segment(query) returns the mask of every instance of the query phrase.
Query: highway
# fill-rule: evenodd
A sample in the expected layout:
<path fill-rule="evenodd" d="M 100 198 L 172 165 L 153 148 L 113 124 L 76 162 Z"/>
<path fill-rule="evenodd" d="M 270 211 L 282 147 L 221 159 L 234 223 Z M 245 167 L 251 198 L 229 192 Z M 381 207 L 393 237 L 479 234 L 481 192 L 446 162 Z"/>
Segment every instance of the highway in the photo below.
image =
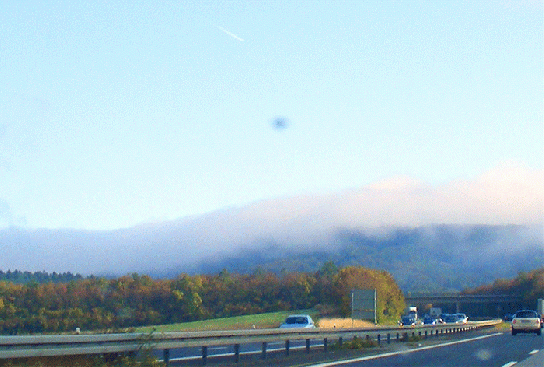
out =
<path fill-rule="evenodd" d="M 473 366 L 520 367 L 544 367 L 544 337 L 533 334 L 520 334 L 513 337 L 508 330 L 500 331 L 486 329 L 466 333 L 442 336 L 437 339 L 421 340 L 419 346 L 414 342 L 408 344 L 396 342 L 384 346 L 380 353 L 379 348 L 374 351 L 367 350 L 360 353 L 361 357 L 356 355 L 347 356 L 348 360 L 316 364 L 311 367 L 332 367 L 336 366 L 359 367 L 419 366 L 469 367 Z M 177 351 L 171 350 L 171 366 L 193 365 L 198 364 L 200 348 L 185 348 Z M 232 366 L 238 365 L 232 361 L 233 348 L 229 346 L 208 347 L 208 357 L 211 366 L 225 363 Z M 290 357 L 284 357 L 283 342 L 269 342 L 267 348 L 272 355 L 276 349 L 280 354 L 270 360 L 257 362 L 256 366 L 268 366 L 281 361 L 282 366 L 288 365 Z M 259 343 L 250 343 L 241 347 L 240 352 L 245 355 L 242 359 L 248 361 L 247 354 L 254 354 L 253 360 L 258 359 L 261 352 Z M 315 339 L 312 343 L 311 355 L 323 353 L 322 343 Z M 304 341 L 296 341 L 292 340 L 291 345 L 292 350 L 299 348 L 304 349 Z M 295 360 L 299 364 L 305 360 L 299 353 Z M 224 358 L 218 360 L 219 355 Z"/>
<path fill-rule="evenodd" d="M 202 348 L 192 347 L 194 348 L 185 348 L 175 349 L 170 351 L 170 360 L 173 366 L 186 361 L 202 360 Z M 234 346 L 229 345 L 227 346 L 222 346 L 208 347 L 207 353 L 210 359 L 220 356 L 231 360 L 234 353 Z M 261 355 L 262 351 L 262 345 L 259 343 L 248 343 L 240 346 L 240 354 L 244 354 Z M 271 342 L 267 343 L 267 353 L 280 353 L 285 354 L 285 341 L 280 341 L 278 342 Z M 290 350 L 305 349 L 307 343 L 303 340 L 292 340 L 290 343 Z M 311 340 L 310 343 L 311 348 L 319 347 L 323 347 L 323 340 Z M 162 350 L 155 350 L 154 355 L 160 359 L 164 356 Z"/>
<path fill-rule="evenodd" d="M 466 339 L 426 346 L 416 349 L 386 353 L 379 356 L 366 356 L 358 360 L 346 361 L 339 363 L 329 363 L 319 364 L 311 367 L 331 367 L 335 366 L 350 367 L 380 367 L 401 366 L 434 367 L 438 366 L 445 367 L 473 366 L 492 367 L 544 367 L 544 337 L 533 334 L 524 334 L 513 336 L 509 333 L 489 333 L 491 334 L 472 335 Z"/>
<path fill-rule="evenodd" d="M 360 358 L 354 361 L 325 365 L 320 367 L 340 365 L 367 366 L 491 366 L 509 367 L 534 355 L 543 360 L 537 353 L 544 350 L 544 337 L 522 334 L 513 336 L 508 332 L 496 332 L 491 328 L 501 320 L 472 321 L 465 325 L 447 325 L 377 328 L 317 329 L 261 329 L 225 331 L 156 333 L 149 335 L 138 333 L 81 335 L 40 335 L 0 336 L 0 359 L 68 355 L 97 354 L 108 354 L 148 349 L 170 361 L 170 365 L 201 365 L 207 362 L 224 364 L 229 363 L 236 364 L 238 358 L 248 361 L 247 357 L 266 366 L 276 365 L 280 362 L 289 367 L 298 357 L 299 363 L 317 363 L 335 358 Z M 380 342 L 380 347 L 344 353 L 347 349 L 336 355 L 332 344 L 340 338 L 347 342 L 355 337 Z M 293 355 L 285 356 L 287 339 Z M 331 350 L 320 344 L 326 341 Z M 381 352 L 379 357 L 369 355 Z"/>

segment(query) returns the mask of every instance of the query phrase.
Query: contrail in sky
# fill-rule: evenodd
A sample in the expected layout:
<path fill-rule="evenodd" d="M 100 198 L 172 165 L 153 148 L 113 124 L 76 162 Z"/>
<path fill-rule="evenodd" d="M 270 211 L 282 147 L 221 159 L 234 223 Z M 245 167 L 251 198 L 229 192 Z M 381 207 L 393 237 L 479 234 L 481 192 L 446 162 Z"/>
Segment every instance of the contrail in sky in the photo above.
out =
<path fill-rule="evenodd" d="M 245 40 L 241 38 L 227 30 L 219 26 L 216 26 L 216 28 L 217 28 L 223 32 L 239 41 L 243 41 Z"/>

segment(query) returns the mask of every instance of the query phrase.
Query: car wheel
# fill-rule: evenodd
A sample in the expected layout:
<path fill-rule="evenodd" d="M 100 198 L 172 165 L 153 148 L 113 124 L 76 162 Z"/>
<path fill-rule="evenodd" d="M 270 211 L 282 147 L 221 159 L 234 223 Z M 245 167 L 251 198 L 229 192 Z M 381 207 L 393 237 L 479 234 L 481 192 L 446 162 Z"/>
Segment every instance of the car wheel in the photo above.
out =
<path fill-rule="evenodd" d="M 513 329 L 512 330 L 512 335 L 516 335 L 517 333 L 517 331 Z"/>
<path fill-rule="evenodd" d="M 536 332 L 536 334 L 540 336 L 541 334 L 541 330 L 543 329 L 538 329 Z"/>

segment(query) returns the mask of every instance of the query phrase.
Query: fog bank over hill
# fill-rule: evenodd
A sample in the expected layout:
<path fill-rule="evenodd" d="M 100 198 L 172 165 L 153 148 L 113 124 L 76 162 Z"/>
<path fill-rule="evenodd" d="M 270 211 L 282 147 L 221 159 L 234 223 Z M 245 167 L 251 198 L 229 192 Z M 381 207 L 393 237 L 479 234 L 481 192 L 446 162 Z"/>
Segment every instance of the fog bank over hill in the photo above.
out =
<path fill-rule="evenodd" d="M 212 265 L 226 264 L 236 256 L 254 251 L 266 257 L 266 252 L 320 252 L 322 257 L 345 249 L 346 243 L 355 243 L 348 238 L 359 238 L 355 242 L 379 247 L 403 231 L 417 229 L 427 245 L 438 246 L 445 232 L 437 229 L 447 225 L 449 239 L 457 244 L 483 244 L 487 252 L 516 253 L 543 248 L 544 182 L 543 171 L 510 164 L 498 167 L 472 180 L 460 180 L 437 186 L 431 186 L 408 177 L 395 177 L 363 187 L 322 195 L 306 195 L 265 200 L 236 208 L 228 208 L 204 215 L 110 231 L 29 229 L 13 227 L 0 230 L 0 243 L 4 254 L 0 259 L 0 269 L 58 272 L 70 271 L 85 274 L 102 274 L 121 275 L 132 272 L 162 275 L 210 269 L 215 269 Z M 494 230 L 476 232 L 486 237 L 480 240 L 474 239 L 474 225 Z M 483 252 L 470 253 L 466 256 L 473 258 Z M 419 243 L 412 241 L 415 252 Z"/>

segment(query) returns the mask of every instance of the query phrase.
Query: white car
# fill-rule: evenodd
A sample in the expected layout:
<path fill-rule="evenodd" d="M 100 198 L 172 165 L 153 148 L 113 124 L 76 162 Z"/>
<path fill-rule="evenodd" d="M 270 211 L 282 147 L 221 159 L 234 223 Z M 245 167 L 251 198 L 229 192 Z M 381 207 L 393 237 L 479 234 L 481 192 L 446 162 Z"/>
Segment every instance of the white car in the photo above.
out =
<path fill-rule="evenodd" d="M 293 315 L 289 315 L 285 320 L 284 323 L 280 325 L 280 328 L 315 328 L 314 322 L 310 316 L 306 314 L 297 314 Z"/>
<path fill-rule="evenodd" d="M 454 315 L 456 315 L 458 320 L 457 323 L 466 324 L 468 323 L 468 316 L 467 318 L 466 314 L 461 313 L 458 313 Z"/>
<path fill-rule="evenodd" d="M 516 312 L 512 321 L 511 328 L 512 335 L 515 335 L 519 332 L 534 332 L 538 335 L 541 335 L 541 319 L 537 313 L 537 312 L 529 310 L 524 310 Z"/>

